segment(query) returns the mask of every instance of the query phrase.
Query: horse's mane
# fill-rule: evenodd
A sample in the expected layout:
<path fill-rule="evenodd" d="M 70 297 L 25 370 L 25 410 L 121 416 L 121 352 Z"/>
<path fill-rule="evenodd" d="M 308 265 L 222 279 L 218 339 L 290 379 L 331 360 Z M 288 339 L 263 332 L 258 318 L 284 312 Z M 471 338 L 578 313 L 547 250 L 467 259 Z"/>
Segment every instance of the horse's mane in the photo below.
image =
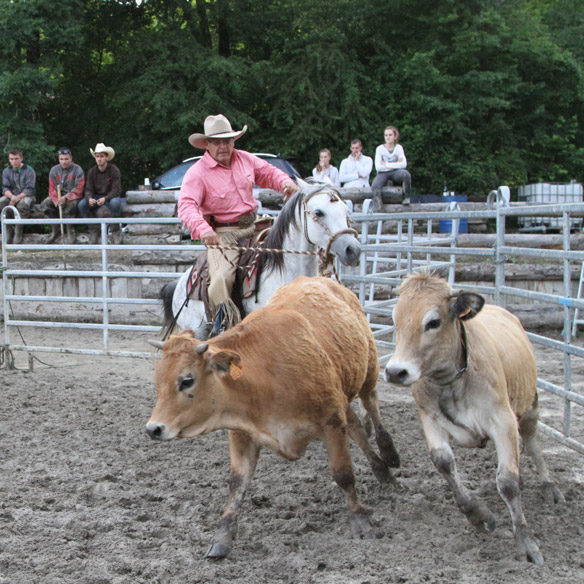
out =
<path fill-rule="evenodd" d="M 274 249 L 282 249 L 284 239 L 292 226 L 298 227 L 296 216 L 296 210 L 300 207 L 303 197 L 303 193 L 300 189 L 288 201 L 283 207 L 270 231 L 262 244 L 261 248 Z M 282 270 L 284 263 L 284 254 L 276 252 L 267 252 L 262 254 L 263 260 L 263 269 L 270 271 L 275 269 Z"/>

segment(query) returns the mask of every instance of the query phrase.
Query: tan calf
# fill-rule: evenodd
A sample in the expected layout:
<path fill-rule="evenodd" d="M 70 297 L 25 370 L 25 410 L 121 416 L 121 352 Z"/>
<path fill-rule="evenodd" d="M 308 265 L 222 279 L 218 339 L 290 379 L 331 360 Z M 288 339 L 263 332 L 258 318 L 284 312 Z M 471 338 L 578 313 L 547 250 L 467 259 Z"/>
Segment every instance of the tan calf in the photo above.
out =
<path fill-rule="evenodd" d="M 397 334 L 396 349 L 385 370 L 386 381 L 410 386 L 418 407 L 433 462 L 452 488 L 458 507 L 478 530 L 492 531 L 496 520 L 485 504 L 467 490 L 458 476 L 450 439 L 465 447 L 481 447 L 488 438 L 493 441 L 498 456 L 497 487 L 511 514 L 516 541 L 521 555 L 538 565 L 543 565 L 543 557 L 527 524 L 522 510 L 519 483 L 519 434 L 535 463 L 545 489 L 546 499 L 557 502 L 564 499 L 550 478 L 536 436 L 539 412 L 536 388 L 537 375 L 533 349 L 518 319 L 502 308 L 484 304 L 484 299 L 477 294 L 463 293 L 456 295 L 445 280 L 427 273 L 409 275 L 399 287 L 399 299 L 393 314 Z"/>
<path fill-rule="evenodd" d="M 172 337 L 163 345 L 163 355 L 155 370 L 158 399 L 147 428 L 149 435 L 158 440 L 192 437 L 225 428 L 230 430 L 231 475 L 229 500 L 207 556 L 215 558 L 223 557 L 230 552 L 240 506 L 256 466 L 260 448 L 264 445 L 290 460 L 298 459 L 312 440 L 319 438 L 325 442 L 333 478 L 344 492 L 349 505 L 352 528 L 355 536 L 368 538 L 374 535 L 367 514 L 357 495 L 349 448 L 349 434 L 364 451 L 378 479 L 384 482 L 394 480 L 388 467 L 399 466 L 399 458 L 389 433 L 382 427 L 376 388 L 379 371 L 378 358 L 372 334 L 358 301 L 353 293 L 328 279 L 301 277 L 277 291 L 265 307 L 249 315 L 238 325 L 206 343 L 199 342 L 189 330 Z M 358 396 L 373 421 L 381 458 L 369 446 L 366 433 L 348 404 Z"/>

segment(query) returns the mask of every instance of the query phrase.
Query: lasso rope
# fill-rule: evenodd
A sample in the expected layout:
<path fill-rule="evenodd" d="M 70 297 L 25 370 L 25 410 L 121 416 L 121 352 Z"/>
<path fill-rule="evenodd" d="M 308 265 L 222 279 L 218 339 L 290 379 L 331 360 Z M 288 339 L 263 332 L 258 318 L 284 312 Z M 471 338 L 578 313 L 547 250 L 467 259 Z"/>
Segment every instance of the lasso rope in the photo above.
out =
<path fill-rule="evenodd" d="M 340 279 L 334 263 L 334 255 L 326 252 L 322 249 L 315 251 L 308 251 L 290 250 L 270 248 L 253 247 L 226 245 L 212 244 L 205 247 L 212 249 L 217 249 L 221 251 L 225 260 L 229 262 L 234 268 L 244 270 L 249 269 L 249 265 L 243 266 L 237 265 L 222 252 L 226 250 L 245 252 L 250 251 L 257 254 L 266 253 L 294 254 L 301 255 L 314 255 L 319 257 L 319 275 L 326 277 L 330 277 L 334 273 L 336 279 L 340 282 Z M 332 273 L 328 268 L 329 264 L 332 268 Z"/>

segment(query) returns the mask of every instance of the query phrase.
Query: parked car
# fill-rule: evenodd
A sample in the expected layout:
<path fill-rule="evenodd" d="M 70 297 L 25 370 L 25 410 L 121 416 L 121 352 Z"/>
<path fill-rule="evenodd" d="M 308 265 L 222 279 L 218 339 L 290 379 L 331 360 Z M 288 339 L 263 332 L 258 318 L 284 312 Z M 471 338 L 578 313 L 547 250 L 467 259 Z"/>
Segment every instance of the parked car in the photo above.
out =
<path fill-rule="evenodd" d="M 180 190 L 184 176 L 189 168 L 203 156 L 196 156 L 185 160 L 156 178 L 152 182 L 152 188 L 155 190 Z M 266 153 L 253 153 L 257 156 L 265 160 L 287 174 L 293 179 L 300 178 L 300 174 L 288 160 L 280 156 Z"/>

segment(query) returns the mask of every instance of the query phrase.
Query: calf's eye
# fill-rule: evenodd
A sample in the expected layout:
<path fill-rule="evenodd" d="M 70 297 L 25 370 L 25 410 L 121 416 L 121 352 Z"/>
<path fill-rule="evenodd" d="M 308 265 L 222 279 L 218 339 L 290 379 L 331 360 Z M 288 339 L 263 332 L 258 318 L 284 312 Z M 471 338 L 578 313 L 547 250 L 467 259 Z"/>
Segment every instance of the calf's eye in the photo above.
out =
<path fill-rule="evenodd" d="M 425 329 L 426 331 L 439 328 L 441 324 L 440 318 L 436 318 L 429 321 L 426 325 Z"/>
<path fill-rule="evenodd" d="M 194 383 L 194 379 L 191 377 L 187 377 L 183 379 L 179 379 L 179 388 L 178 386 L 179 391 L 184 391 L 193 387 Z"/>

